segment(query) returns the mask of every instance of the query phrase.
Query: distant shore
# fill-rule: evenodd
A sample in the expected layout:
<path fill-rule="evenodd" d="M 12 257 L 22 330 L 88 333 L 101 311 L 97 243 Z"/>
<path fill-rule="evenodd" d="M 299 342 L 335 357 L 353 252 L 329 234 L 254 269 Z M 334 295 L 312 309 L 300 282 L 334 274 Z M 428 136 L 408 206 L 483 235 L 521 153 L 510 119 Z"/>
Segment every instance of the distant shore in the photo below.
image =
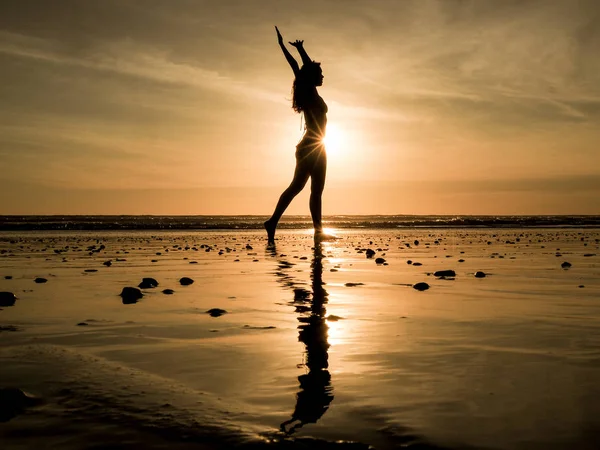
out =
<path fill-rule="evenodd" d="M 0 215 L 0 231 L 68 230 L 194 230 L 245 229 L 249 230 L 262 229 L 267 216 L 257 215 L 218 215 L 178 216 L 156 215 Z M 333 215 L 324 217 L 325 227 L 347 229 L 375 228 L 382 229 L 409 228 L 518 228 L 575 227 L 600 228 L 600 216 L 594 215 L 516 215 L 494 216 L 472 215 Z M 287 229 L 312 229 L 311 217 L 307 216 L 287 216 L 282 219 L 279 227 Z"/>

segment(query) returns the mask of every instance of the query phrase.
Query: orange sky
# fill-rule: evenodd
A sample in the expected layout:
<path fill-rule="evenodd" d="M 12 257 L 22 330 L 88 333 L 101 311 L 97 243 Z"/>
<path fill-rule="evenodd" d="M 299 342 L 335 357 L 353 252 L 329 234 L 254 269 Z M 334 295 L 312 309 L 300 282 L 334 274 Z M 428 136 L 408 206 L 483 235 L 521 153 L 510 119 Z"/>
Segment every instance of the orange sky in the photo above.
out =
<path fill-rule="evenodd" d="M 429 1 L 301 1 L 274 0 L 236 1 L 145 0 L 86 2 L 75 0 L 38 1 L 22 0 L 0 3 L 0 214 L 269 214 L 294 171 L 294 147 L 300 136 L 300 117 L 290 109 L 292 74 L 277 45 L 273 24 L 278 24 L 286 40 L 304 39 L 309 56 L 321 62 L 326 80 L 319 91 L 329 106 L 330 138 L 328 179 L 324 196 L 324 214 L 600 214 L 600 4 L 596 1 Z M 289 214 L 308 214 L 307 191 L 292 203 Z"/>

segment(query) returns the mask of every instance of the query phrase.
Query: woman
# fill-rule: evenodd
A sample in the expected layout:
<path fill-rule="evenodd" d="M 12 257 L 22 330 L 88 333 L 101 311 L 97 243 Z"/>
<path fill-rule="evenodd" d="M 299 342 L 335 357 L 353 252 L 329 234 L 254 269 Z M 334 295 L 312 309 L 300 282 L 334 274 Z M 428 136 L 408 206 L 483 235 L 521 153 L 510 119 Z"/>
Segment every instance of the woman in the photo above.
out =
<path fill-rule="evenodd" d="M 301 192 L 309 178 L 311 178 L 310 210 L 314 227 L 315 239 L 320 240 L 333 237 L 323 233 L 322 220 L 322 194 L 325 182 L 327 161 L 323 139 L 325 135 L 328 107 L 317 92 L 317 87 L 323 84 L 323 76 L 320 64 L 310 59 L 303 47 L 303 41 L 297 40 L 289 44 L 295 47 L 301 56 L 303 65 L 300 69 L 298 64 L 286 48 L 279 30 L 275 26 L 279 44 L 294 73 L 292 108 L 297 112 L 304 114 L 305 130 L 303 137 L 296 148 L 296 166 L 293 179 L 289 186 L 282 194 L 272 215 L 264 224 L 268 237 L 269 244 L 273 244 L 277 224 L 286 209 L 297 194 Z"/>

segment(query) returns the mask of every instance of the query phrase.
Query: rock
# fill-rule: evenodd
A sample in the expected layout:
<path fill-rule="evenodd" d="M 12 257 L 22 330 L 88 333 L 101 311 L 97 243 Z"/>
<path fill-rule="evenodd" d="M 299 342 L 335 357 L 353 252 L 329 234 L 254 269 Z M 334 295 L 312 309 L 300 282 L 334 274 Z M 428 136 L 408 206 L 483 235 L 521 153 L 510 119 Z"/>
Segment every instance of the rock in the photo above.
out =
<path fill-rule="evenodd" d="M 157 280 L 153 278 L 143 278 L 141 283 L 137 286 L 142 289 L 147 289 L 156 287 L 159 284 Z"/>
<path fill-rule="evenodd" d="M 182 277 L 179 281 L 181 285 L 187 286 L 185 285 L 190 285 L 195 282 L 194 281 L 193 279 L 186 277 Z"/>
<path fill-rule="evenodd" d="M 103 266 L 104 265 L 108 267 L 109 267 L 113 264 L 112 263 L 109 259 L 108 261 L 103 262 Z"/>
<path fill-rule="evenodd" d="M 486 277 L 486 274 L 485 273 L 481 271 L 477 271 L 474 276 L 477 278 L 482 278 Z"/>
<path fill-rule="evenodd" d="M 81 322 L 76 325 L 78 326 L 86 326 L 90 325 L 86 322 Z"/>
<path fill-rule="evenodd" d="M 164 289 L 162 292 L 163 294 L 170 295 L 174 294 L 174 290 L 172 289 Z"/>
<path fill-rule="evenodd" d="M 0 292 L 0 306 L 3 307 L 9 307 L 14 305 L 16 301 L 16 296 L 11 292 Z"/>
<path fill-rule="evenodd" d="M 419 241 L 417 240 L 415 240 L 414 243 L 415 246 L 418 246 L 419 245 Z"/>
<path fill-rule="evenodd" d="M 219 308 L 213 308 L 205 312 L 207 313 L 212 317 L 218 317 L 223 315 L 227 313 L 227 311 Z"/>
<path fill-rule="evenodd" d="M 347 282 L 349 283 L 345 283 L 346 288 L 347 287 L 351 287 L 360 286 L 364 285 L 364 283 L 357 282 L 359 283 L 351 282 Z"/>
<path fill-rule="evenodd" d="M 365 253 L 367 258 L 371 258 L 375 255 L 375 251 L 371 249 L 367 249 Z"/>
<path fill-rule="evenodd" d="M 85 269 L 84 272 L 91 273 L 99 271 L 96 269 Z"/>
<path fill-rule="evenodd" d="M 332 314 L 326 317 L 326 319 L 327 321 L 334 322 L 341 320 L 345 319 L 344 318 L 340 316 L 337 316 Z"/>
<path fill-rule="evenodd" d="M 381 265 L 379 264 L 383 264 L 387 261 L 383 258 L 379 257 L 380 258 L 376 258 L 375 262 L 377 263 L 375 264 Z"/>
<path fill-rule="evenodd" d="M 414 263 L 413 262 L 412 260 L 407 260 L 407 262 L 406 263 L 410 265 Z"/>
<path fill-rule="evenodd" d="M 42 403 L 42 400 L 17 388 L 0 388 L 0 422 L 8 422 L 29 407 L 38 405 Z"/>
<path fill-rule="evenodd" d="M 418 262 L 415 262 L 411 264 L 414 266 L 422 266 L 422 263 Z"/>
<path fill-rule="evenodd" d="M 566 261 L 562 263 L 561 266 L 563 269 L 567 269 L 571 267 L 572 265 L 572 264 Z"/>
<path fill-rule="evenodd" d="M 411 287 L 419 291 L 424 291 L 428 289 L 429 289 L 430 286 L 426 283 L 424 282 L 420 282 L 415 284 Z"/>
<path fill-rule="evenodd" d="M 13 277 L 9 275 L 6 275 L 4 278 L 7 280 L 11 280 Z"/>
<path fill-rule="evenodd" d="M 137 288 L 133 287 L 124 287 L 120 295 L 122 298 L 123 304 L 132 304 L 136 302 L 143 297 L 143 293 Z"/>
<path fill-rule="evenodd" d="M 34 282 L 39 284 L 44 283 L 46 283 L 48 280 L 45 278 L 42 277 L 38 277 L 34 279 Z"/>
<path fill-rule="evenodd" d="M 438 271 L 434 272 L 434 276 L 439 277 L 455 277 L 456 275 L 455 271 L 453 270 L 440 270 L 442 271 Z"/>

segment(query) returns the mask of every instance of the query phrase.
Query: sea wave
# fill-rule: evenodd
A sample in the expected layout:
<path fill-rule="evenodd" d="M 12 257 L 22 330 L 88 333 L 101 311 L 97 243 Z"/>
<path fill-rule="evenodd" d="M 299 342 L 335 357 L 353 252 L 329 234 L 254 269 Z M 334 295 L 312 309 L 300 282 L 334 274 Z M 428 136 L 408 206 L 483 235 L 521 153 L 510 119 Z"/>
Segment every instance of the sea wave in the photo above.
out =
<path fill-rule="evenodd" d="M 267 216 L 248 215 L 228 216 L 135 216 L 126 215 L 114 216 L 79 215 L 46 216 L 28 215 L 30 216 L 0 216 L 0 230 L 9 231 L 42 230 L 221 230 L 245 230 L 262 229 Z M 379 229 L 412 228 L 533 228 L 556 227 L 600 227 L 600 216 L 567 216 L 563 215 L 527 216 L 482 216 L 462 215 L 458 216 L 438 215 L 334 215 L 324 217 L 324 225 L 331 228 L 346 229 L 374 228 Z M 312 229 L 311 216 L 286 216 L 278 226 L 285 229 Z"/>

